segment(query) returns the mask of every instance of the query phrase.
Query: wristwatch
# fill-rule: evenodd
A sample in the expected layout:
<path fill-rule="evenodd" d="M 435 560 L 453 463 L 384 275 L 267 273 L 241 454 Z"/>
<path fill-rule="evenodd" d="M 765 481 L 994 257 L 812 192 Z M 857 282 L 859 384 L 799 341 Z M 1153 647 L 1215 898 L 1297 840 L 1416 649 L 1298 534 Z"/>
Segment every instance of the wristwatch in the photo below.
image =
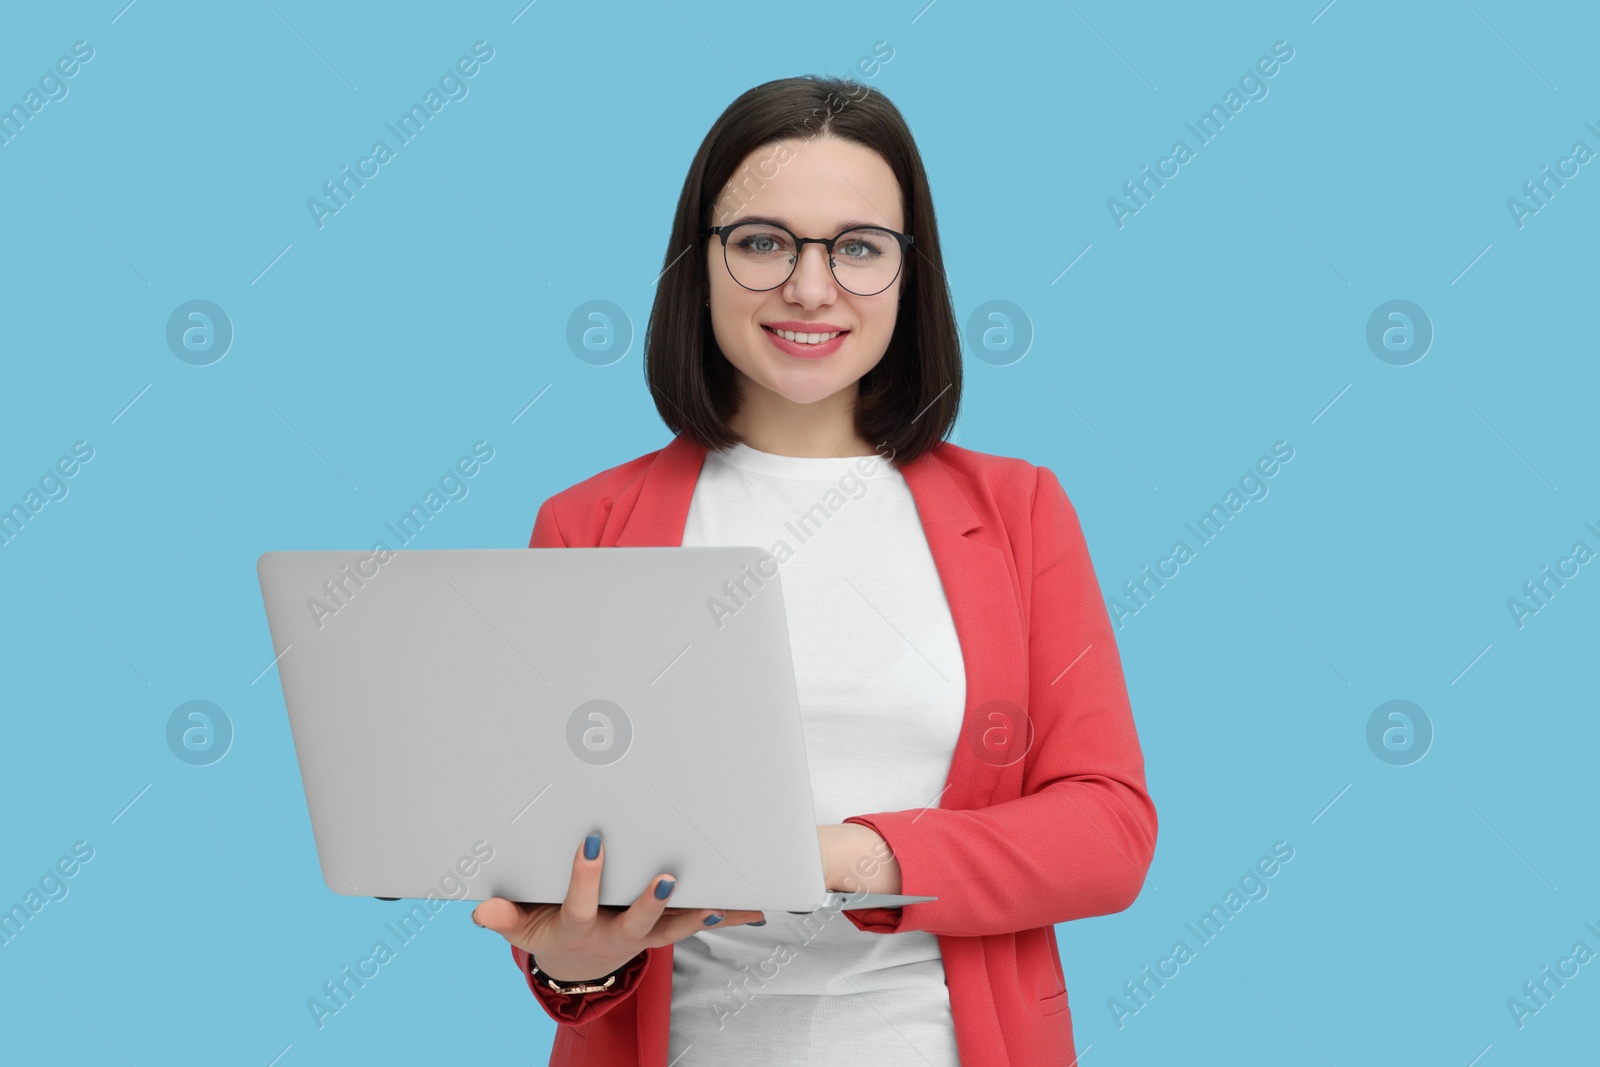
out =
<path fill-rule="evenodd" d="M 615 982 L 618 974 L 634 961 L 632 960 L 600 979 L 589 980 L 581 982 L 560 982 L 539 971 L 531 953 L 529 953 L 529 975 L 543 977 L 547 986 L 554 991 L 565 994 L 578 994 L 598 992 L 610 988 Z"/>

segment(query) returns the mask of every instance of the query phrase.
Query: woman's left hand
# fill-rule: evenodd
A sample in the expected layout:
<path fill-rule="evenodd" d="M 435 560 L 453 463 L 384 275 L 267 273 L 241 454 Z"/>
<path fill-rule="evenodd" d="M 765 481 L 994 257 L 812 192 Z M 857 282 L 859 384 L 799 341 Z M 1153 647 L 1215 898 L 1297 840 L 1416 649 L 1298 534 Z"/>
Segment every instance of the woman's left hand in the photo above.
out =
<path fill-rule="evenodd" d="M 817 826 L 822 855 L 826 890 L 853 894 L 865 892 L 898 894 L 902 892 L 900 867 L 886 841 L 874 830 L 857 822 Z"/>

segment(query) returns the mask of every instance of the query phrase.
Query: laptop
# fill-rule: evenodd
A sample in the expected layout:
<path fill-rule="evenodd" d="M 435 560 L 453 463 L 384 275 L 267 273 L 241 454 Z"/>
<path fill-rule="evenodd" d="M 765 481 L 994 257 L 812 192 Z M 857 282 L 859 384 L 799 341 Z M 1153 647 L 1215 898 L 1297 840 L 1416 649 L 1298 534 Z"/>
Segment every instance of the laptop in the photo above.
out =
<path fill-rule="evenodd" d="M 567 892 L 574 857 L 586 834 L 600 831 L 606 848 L 599 904 L 629 907 L 659 872 L 678 879 L 668 906 L 794 912 L 891 907 L 934 900 L 931 896 L 831 892 L 826 889 L 781 585 L 769 554 L 757 547 L 655 547 L 271 551 L 259 556 L 258 575 L 323 879 L 341 895 L 560 903 Z"/>

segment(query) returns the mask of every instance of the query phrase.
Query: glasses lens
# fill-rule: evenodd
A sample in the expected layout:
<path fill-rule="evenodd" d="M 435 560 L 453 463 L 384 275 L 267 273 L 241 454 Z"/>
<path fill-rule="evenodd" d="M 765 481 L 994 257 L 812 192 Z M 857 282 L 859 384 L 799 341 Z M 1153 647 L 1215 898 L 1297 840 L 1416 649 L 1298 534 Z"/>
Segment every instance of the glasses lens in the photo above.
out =
<path fill-rule="evenodd" d="M 733 278 L 746 288 L 757 290 L 767 290 L 783 284 L 791 273 L 795 258 L 795 242 L 791 236 L 779 228 L 763 223 L 744 223 L 726 234 L 725 250 L 727 266 Z"/>
<path fill-rule="evenodd" d="M 783 230 L 769 224 L 755 222 L 742 224 L 728 233 L 725 251 L 728 269 L 735 280 L 750 290 L 767 290 L 782 285 L 790 276 L 796 261 L 794 238 Z M 890 231 L 865 226 L 842 234 L 836 240 L 832 266 L 834 277 L 841 287 L 857 295 L 876 295 L 893 283 L 901 268 L 901 244 Z"/>
<path fill-rule="evenodd" d="M 895 279 L 901 267 L 901 244 L 889 231 L 875 228 L 861 228 L 845 232 L 836 240 L 832 271 L 842 287 L 859 295 L 873 295 L 886 289 Z"/>

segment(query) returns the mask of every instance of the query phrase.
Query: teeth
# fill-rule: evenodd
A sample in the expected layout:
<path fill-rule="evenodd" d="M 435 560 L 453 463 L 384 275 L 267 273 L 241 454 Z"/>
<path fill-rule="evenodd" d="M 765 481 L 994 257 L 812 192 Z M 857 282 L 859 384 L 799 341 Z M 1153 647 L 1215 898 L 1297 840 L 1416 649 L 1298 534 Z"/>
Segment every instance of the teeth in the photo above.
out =
<path fill-rule="evenodd" d="M 817 344 L 838 336 L 845 331 L 838 331 L 831 333 L 798 333 L 786 330 L 774 329 L 775 333 L 781 337 L 792 342 L 804 344 Z"/>

